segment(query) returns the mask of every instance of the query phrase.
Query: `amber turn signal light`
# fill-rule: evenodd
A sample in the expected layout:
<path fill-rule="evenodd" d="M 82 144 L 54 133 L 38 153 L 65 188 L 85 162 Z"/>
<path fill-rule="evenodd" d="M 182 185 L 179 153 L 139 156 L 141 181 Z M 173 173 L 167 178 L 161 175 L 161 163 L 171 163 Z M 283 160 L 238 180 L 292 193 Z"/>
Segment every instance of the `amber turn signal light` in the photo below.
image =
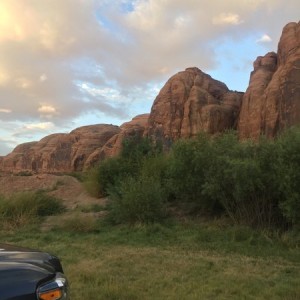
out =
<path fill-rule="evenodd" d="M 57 300 L 61 299 L 62 295 L 62 293 L 60 289 L 55 290 L 41 293 L 40 295 L 39 293 L 39 299 L 44 300 Z"/>

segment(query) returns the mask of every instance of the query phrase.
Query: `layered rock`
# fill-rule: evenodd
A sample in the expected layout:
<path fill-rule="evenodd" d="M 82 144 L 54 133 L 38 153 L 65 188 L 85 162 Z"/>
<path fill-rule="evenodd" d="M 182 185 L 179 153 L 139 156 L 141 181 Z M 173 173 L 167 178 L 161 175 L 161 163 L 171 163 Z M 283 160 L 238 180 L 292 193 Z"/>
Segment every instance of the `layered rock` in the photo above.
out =
<path fill-rule="evenodd" d="M 98 148 L 102 148 L 109 139 L 120 131 L 118 126 L 100 124 L 100 125 L 85 126 L 74 130 L 68 134 L 59 133 L 50 135 L 42 139 L 38 142 L 34 142 L 22 144 L 16 147 L 13 152 L 4 157 L 3 156 L 1 171 L 12 171 L 17 172 L 26 170 L 36 172 L 63 172 L 82 171 L 85 162 L 94 151 Z"/>
<path fill-rule="evenodd" d="M 187 138 L 192 137 L 203 131 L 212 134 L 218 133 L 231 128 L 235 128 L 243 94 L 244 93 L 230 91 L 225 84 L 212 78 L 197 68 L 188 68 L 184 71 L 178 73 L 169 79 L 156 98 L 152 107 L 147 130 L 147 134 L 155 140 L 160 139 L 166 144 L 180 138 Z"/>
<path fill-rule="evenodd" d="M 98 162 L 106 158 L 115 156 L 119 154 L 122 148 L 122 143 L 125 138 L 132 136 L 143 136 L 148 123 L 149 114 L 143 114 L 135 117 L 130 121 L 122 124 L 120 127 L 120 132 L 109 139 L 105 145 L 101 148 L 96 149 L 90 156 L 88 160 L 85 163 L 85 169 L 86 169 L 94 165 Z"/>
<path fill-rule="evenodd" d="M 261 135 L 265 135 L 269 137 L 273 137 L 282 130 L 289 127 L 300 123 L 300 22 L 298 23 L 290 23 L 284 27 L 280 40 L 277 54 L 273 52 L 269 53 L 262 57 L 258 57 L 254 63 L 254 69 L 250 77 L 250 84 L 243 98 L 241 110 L 238 125 L 239 134 L 242 139 L 247 138 L 257 139 Z"/>

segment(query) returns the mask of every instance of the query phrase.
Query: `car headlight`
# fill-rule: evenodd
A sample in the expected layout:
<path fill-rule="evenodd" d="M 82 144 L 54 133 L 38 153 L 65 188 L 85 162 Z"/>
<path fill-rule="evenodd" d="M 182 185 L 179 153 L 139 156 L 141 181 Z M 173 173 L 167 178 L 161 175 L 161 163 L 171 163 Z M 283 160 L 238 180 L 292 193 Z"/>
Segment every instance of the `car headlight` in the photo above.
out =
<path fill-rule="evenodd" d="M 65 300 L 69 299 L 68 296 L 68 284 L 67 280 L 63 274 L 62 273 L 58 273 L 53 281 L 48 282 L 39 287 L 37 291 L 37 299 L 42 300 Z"/>

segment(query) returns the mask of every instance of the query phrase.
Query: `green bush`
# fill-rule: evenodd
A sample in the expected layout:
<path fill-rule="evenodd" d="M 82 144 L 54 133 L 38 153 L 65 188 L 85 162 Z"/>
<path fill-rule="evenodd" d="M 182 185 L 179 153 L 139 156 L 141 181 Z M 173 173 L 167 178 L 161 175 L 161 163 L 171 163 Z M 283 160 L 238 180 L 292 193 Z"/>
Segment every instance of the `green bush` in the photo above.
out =
<path fill-rule="evenodd" d="M 256 227 L 264 227 L 281 226 L 284 221 L 278 207 L 278 202 L 281 195 L 278 188 L 280 167 L 277 163 L 280 155 L 274 143 L 263 139 L 259 143 L 254 143 L 250 141 L 240 142 L 232 133 L 216 138 L 213 143 L 214 160 L 212 161 L 207 173 L 206 181 L 203 187 L 203 194 L 212 199 L 216 199 L 223 207 L 226 212 L 235 222 L 242 223 Z"/>
<path fill-rule="evenodd" d="M 102 162 L 101 162 L 99 166 L 89 171 L 89 172 L 84 183 L 85 188 L 90 194 L 94 196 L 99 197 L 107 196 L 109 188 L 116 185 L 125 177 L 129 176 L 133 176 L 137 171 L 135 166 L 128 161 L 119 157 L 109 158 Z"/>
<path fill-rule="evenodd" d="M 61 213 L 65 211 L 65 208 L 61 200 L 53 196 L 47 194 L 42 191 L 38 191 L 34 193 L 33 192 L 32 205 L 37 207 L 37 216 L 41 217 L 46 216 L 56 215 Z M 22 199 L 19 200 L 22 201 Z"/>
<path fill-rule="evenodd" d="M 120 156 L 124 159 L 131 161 L 131 162 L 139 164 L 145 157 L 153 157 L 162 152 L 162 145 L 159 143 L 154 144 L 149 138 L 140 136 L 139 134 L 135 134 L 137 135 L 130 136 L 124 139 L 122 143 L 122 148 Z"/>
<path fill-rule="evenodd" d="M 170 196 L 170 200 L 178 204 L 190 213 L 196 214 L 200 212 L 210 214 L 219 211 L 219 206 L 215 198 L 204 197 L 203 192 L 203 186 L 206 182 L 207 173 L 212 165 L 214 158 L 213 153 L 212 142 L 209 136 L 205 134 L 200 134 L 197 139 L 184 140 L 180 140 L 173 145 L 170 155 L 167 173 L 167 189 Z"/>
<path fill-rule="evenodd" d="M 160 154 L 159 155 L 151 157 L 147 157 L 142 160 L 140 169 L 139 170 L 138 176 L 150 177 L 158 181 L 164 186 L 166 186 L 168 178 L 168 174 L 167 172 L 169 164 L 169 159 L 168 155 Z"/>
<path fill-rule="evenodd" d="M 152 177 L 144 177 L 136 178 L 130 177 L 123 180 L 120 185 L 110 190 L 110 196 L 111 202 L 109 210 L 109 219 L 114 223 L 127 223 L 131 224 L 140 223 L 148 223 L 161 222 L 166 217 L 165 202 L 165 192 L 160 182 Z"/>
<path fill-rule="evenodd" d="M 84 182 L 84 186 L 89 193 L 94 196 L 99 197 L 108 196 L 108 190 L 112 187 L 119 184 L 125 177 L 135 177 L 140 171 L 141 166 L 145 158 L 155 157 L 161 151 L 159 146 L 153 146 L 149 139 L 134 135 L 123 140 L 121 152 L 119 156 L 107 159 L 103 161 L 95 168 L 89 171 Z"/>
<path fill-rule="evenodd" d="M 101 163 L 99 167 L 90 173 L 90 185 L 95 190 L 97 195 L 109 195 L 112 199 L 112 209 L 110 214 L 116 222 L 153 222 L 164 216 L 164 208 L 166 203 L 177 206 L 189 214 L 202 214 L 214 216 L 226 213 L 234 222 L 264 228 L 279 228 L 283 229 L 289 226 L 300 226 L 300 128 L 294 128 L 287 131 L 276 139 L 270 140 L 263 137 L 258 141 L 239 141 L 237 134 L 233 131 L 214 137 L 203 134 L 194 139 L 180 140 L 173 144 L 169 153 L 162 153 L 160 147 L 151 144 L 149 140 L 134 136 L 123 141 L 123 149 L 119 157 L 109 159 Z M 154 217 L 154 210 L 158 215 Z"/>
<path fill-rule="evenodd" d="M 20 227 L 32 223 L 37 222 L 40 217 L 48 216 L 58 214 L 64 211 L 64 207 L 59 199 L 48 195 L 43 192 L 39 191 L 40 192 L 30 192 L 18 193 L 11 196 L 7 198 L 3 197 L 0 198 L 0 222 L 3 227 L 14 228 Z"/>
<path fill-rule="evenodd" d="M 280 163 L 282 168 L 280 176 L 280 183 L 279 187 L 282 194 L 284 195 L 281 199 L 280 204 L 279 204 L 283 214 L 291 224 L 295 226 L 300 227 L 300 127 L 296 127 L 288 130 L 281 135 L 277 141 L 278 146 L 281 151 L 281 159 Z"/>

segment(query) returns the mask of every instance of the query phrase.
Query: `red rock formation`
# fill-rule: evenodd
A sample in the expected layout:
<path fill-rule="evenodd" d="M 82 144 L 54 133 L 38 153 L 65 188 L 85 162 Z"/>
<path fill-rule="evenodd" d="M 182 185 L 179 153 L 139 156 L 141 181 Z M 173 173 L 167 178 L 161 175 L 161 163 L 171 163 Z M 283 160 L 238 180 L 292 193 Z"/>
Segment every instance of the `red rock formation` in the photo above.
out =
<path fill-rule="evenodd" d="M 121 128 L 121 132 L 117 135 L 114 143 L 112 143 L 112 148 L 109 147 L 110 140 L 105 146 L 104 145 L 103 151 L 107 153 L 107 156 L 114 156 L 120 153 L 122 146 L 122 142 L 126 137 L 135 136 L 143 136 L 143 135 L 148 124 L 149 114 L 143 114 L 135 117 L 130 121 L 122 124 L 120 127 Z"/>
<path fill-rule="evenodd" d="M 12 171 L 17 172 L 27 170 L 37 172 L 63 172 L 82 171 L 85 162 L 89 157 L 97 148 L 101 148 L 113 135 L 117 134 L 120 130 L 118 126 L 108 125 L 92 125 L 90 126 L 85 126 L 74 130 L 68 134 L 53 134 L 46 137 L 37 142 L 27 143 L 17 146 L 13 151 L 13 152 L 4 157 L 3 156 L 1 171 Z"/>
<path fill-rule="evenodd" d="M 244 95 L 238 125 L 239 134 L 241 138 L 252 138 L 257 139 L 262 134 L 269 137 L 273 137 L 282 130 L 296 124 L 300 124 L 300 22 L 298 23 L 290 23 L 284 27 L 278 47 L 278 54 L 273 53 L 269 53 L 263 57 L 258 57 L 254 63 L 254 70 L 251 74 L 249 87 Z"/>
<path fill-rule="evenodd" d="M 171 77 L 159 93 L 154 102 L 150 114 L 140 115 L 119 127 L 111 125 L 96 125 L 81 127 L 68 134 L 56 134 L 48 136 L 38 142 L 27 143 L 17 146 L 12 153 L 4 157 L 0 157 L 0 171 L 15 171 L 30 170 L 40 172 L 61 172 L 78 171 L 88 168 L 104 158 L 114 156 L 120 152 L 122 143 L 125 137 L 134 135 L 149 136 L 155 140 L 159 139 L 167 145 L 178 138 L 187 138 L 192 137 L 202 131 L 212 134 L 218 133 L 231 128 L 238 128 L 241 138 L 258 138 L 262 133 L 272 138 L 279 131 L 292 125 L 300 123 L 300 22 L 285 25 L 278 47 L 278 53 L 271 52 L 262 57 L 258 57 L 254 63 L 254 69 L 250 77 L 250 84 L 245 94 L 238 92 L 230 91 L 225 84 L 214 79 L 196 68 L 189 68 Z"/>
<path fill-rule="evenodd" d="M 221 132 L 227 129 L 236 127 L 236 122 L 240 106 L 243 93 L 235 92 L 230 91 L 225 84 L 214 79 L 197 68 L 189 68 L 184 71 L 178 73 L 169 79 L 155 100 L 151 110 L 147 132 L 148 135 L 155 139 L 161 139 L 166 142 L 175 140 L 179 138 L 188 138 L 193 136 L 202 131 L 212 134 Z"/>
<path fill-rule="evenodd" d="M 27 164 L 26 161 L 27 158 L 26 153 L 30 152 L 31 147 L 32 147 L 38 142 L 29 142 L 27 143 L 21 144 L 16 147 L 13 151 L 13 152 L 6 156 L 2 157 L 1 166 L 1 171 L 18 171 L 26 169 Z"/>
<path fill-rule="evenodd" d="M 148 123 L 149 114 L 143 114 L 135 117 L 130 121 L 125 123 L 120 126 L 121 131 L 117 134 L 110 138 L 105 145 L 101 148 L 96 149 L 90 156 L 88 160 L 85 163 L 85 169 L 86 169 L 94 165 L 98 162 L 108 157 L 112 157 L 117 155 L 120 153 L 122 146 L 122 141 L 127 137 L 136 135 L 143 136 Z"/>

